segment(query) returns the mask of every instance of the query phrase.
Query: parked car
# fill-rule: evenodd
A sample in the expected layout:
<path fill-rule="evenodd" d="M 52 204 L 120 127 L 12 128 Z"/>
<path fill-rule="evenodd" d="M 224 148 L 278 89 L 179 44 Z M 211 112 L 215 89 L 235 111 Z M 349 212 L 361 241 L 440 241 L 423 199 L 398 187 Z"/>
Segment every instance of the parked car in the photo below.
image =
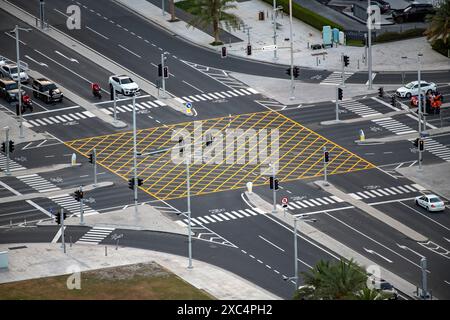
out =
<path fill-rule="evenodd" d="M 396 95 L 399 97 L 410 99 L 412 97 L 410 96 L 418 95 L 419 93 L 418 81 L 413 81 L 400 88 L 396 90 Z M 421 81 L 421 91 L 425 93 L 426 94 L 428 94 L 433 91 L 436 91 L 437 87 L 435 83 L 431 82 Z"/>
<path fill-rule="evenodd" d="M 380 13 L 382 14 L 386 13 L 391 10 L 391 7 L 389 3 L 383 0 L 371 0 L 371 5 L 375 5 L 379 7 L 380 9 Z"/>
<path fill-rule="evenodd" d="M 436 195 L 432 194 L 428 195 L 425 195 L 416 197 L 415 199 L 415 203 L 420 206 L 428 210 L 429 212 L 434 211 L 444 211 L 445 209 L 445 205 L 443 201 Z"/>
<path fill-rule="evenodd" d="M 121 94 L 125 96 L 131 96 L 140 94 L 140 89 L 138 85 L 128 76 L 124 75 L 114 75 L 109 77 L 109 83 L 110 89 L 114 88 L 115 92 Z"/>
<path fill-rule="evenodd" d="M 33 80 L 33 85 L 32 83 L 34 97 L 38 98 L 42 100 L 47 103 L 54 102 L 61 102 L 63 99 L 63 93 L 57 88 L 56 84 L 45 78 L 39 78 Z"/>
<path fill-rule="evenodd" d="M 18 88 L 18 84 L 17 82 L 10 79 L 0 79 L 0 96 L 4 97 L 8 102 L 17 101 L 18 99 L 18 95 L 19 91 Z M 22 90 L 21 91 L 22 96 L 26 95 L 26 91 Z"/>
<path fill-rule="evenodd" d="M 11 79 L 15 81 L 18 81 L 18 69 L 16 64 L 5 64 L 7 63 L 0 65 L 0 70 L 2 77 L 6 77 Z M 20 75 L 20 81 L 23 83 L 28 83 L 29 79 L 28 75 L 25 71 L 21 70 Z"/>
<path fill-rule="evenodd" d="M 421 21 L 425 21 L 425 17 L 430 14 L 434 14 L 435 12 L 433 5 L 429 3 L 417 3 L 413 2 L 404 9 L 403 10 L 395 11 L 392 14 L 393 20 L 397 23 L 410 22 Z"/>
<path fill-rule="evenodd" d="M 397 291 L 392 284 L 383 279 L 372 279 L 371 284 L 369 287 L 377 290 L 388 295 L 390 300 L 396 300 L 398 299 L 398 295 Z"/>

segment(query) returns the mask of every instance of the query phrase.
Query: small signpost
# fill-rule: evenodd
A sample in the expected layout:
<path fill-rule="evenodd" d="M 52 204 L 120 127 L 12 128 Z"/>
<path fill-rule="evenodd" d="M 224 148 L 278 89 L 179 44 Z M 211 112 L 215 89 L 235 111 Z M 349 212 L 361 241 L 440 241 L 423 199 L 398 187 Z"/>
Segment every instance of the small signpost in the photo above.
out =
<path fill-rule="evenodd" d="M 288 197 L 284 197 L 281 199 L 282 207 L 283 205 L 284 216 L 286 216 L 286 210 L 288 203 Z"/>
<path fill-rule="evenodd" d="M 186 113 L 190 115 L 191 113 L 192 115 L 192 104 L 191 102 L 187 102 L 186 105 Z"/>

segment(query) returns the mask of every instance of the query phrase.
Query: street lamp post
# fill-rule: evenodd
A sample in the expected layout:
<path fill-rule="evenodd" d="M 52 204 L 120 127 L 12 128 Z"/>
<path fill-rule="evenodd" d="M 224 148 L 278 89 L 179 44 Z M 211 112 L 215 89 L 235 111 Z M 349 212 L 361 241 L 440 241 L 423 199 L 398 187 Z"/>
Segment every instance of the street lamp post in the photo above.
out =
<path fill-rule="evenodd" d="M 370 9 L 371 4 L 371 0 L 368 0 L 368 5 L 367 12 L 368 18 L 367 22 L 368 30 L 368 76 L 368 85 L 369 85 L 368 89 L 372 91 L 372 51 L 371 42 L 372 32 L 371 32 L 373 25 L 372 27 L 372 22 L 369 11 Z"/>
<path fill-rule="evenodd" d="M 133 147 L 133 165 L 134 169 L 133 180 L 134 201 L 135 207 L 135 213 L 137 216 L 138 212 L 138 194 L 137 167 L 137 158 L 136 127 L 136 113 L 135 98 L 135 94 L 133 94 Z"/>
<path fill-rule="evenodd" d="M 292 27 L 293 29 L 292 10 L 292 0 L 289 0 L 289 4 L 290 24 L 290 55 L 291 63 L 290 67 L 291 83 L 291 95 L 290 99 L 292 100 L 295 99 L 294 91 L 295 89 L 294 83 L 293 64 L 293 32 Z"/>
<path fill-rule="evenodd" d="M 19 123 L 19 138 L 24 138 L 23 125 L 22 104 L 21 82 L 20 73 L 21 73 L 20 64 L 19 42 L 19 30 L 25 31 L 28 32 L 32 30 L 33 29 L 27 28 L 20 28 L 17 24 L 13 30 L 11 31 L 15 33 L 16 43 L 16 52 L 17 70 L 18 80 L 17 78 L 18 86 L 18 101 Z"/>
<path fill-rule="evenodd" d="M 422 123 L 421 125 L 422 119 L 422 100 L 421 79 L 421 62 L 420 57 L 423 55 L 420 53 L 418 53 L 418 122 L 419 142 L 422 137 Z M 418 158 L 419 166 L 419 170 L 422 170 L 422 152 L 420 146 L 419 147 L 419 160 Z"/>
<path fill-rule="evenodd" d="M 276 60 L 278 59 L 277 54 L 277 50 L 276 46 L 277 42 L 277 34 L 276 29 L 277 31 L 277 18 L 278 10 L 280 10 L 284 8 L 281 6 L 276 7 L 276 0 L 273 0 L 273 33 L 274 31 L 273 39 L 273 43 L 275 47 L 274 52 L 274 58 L 272 59 Z"/>

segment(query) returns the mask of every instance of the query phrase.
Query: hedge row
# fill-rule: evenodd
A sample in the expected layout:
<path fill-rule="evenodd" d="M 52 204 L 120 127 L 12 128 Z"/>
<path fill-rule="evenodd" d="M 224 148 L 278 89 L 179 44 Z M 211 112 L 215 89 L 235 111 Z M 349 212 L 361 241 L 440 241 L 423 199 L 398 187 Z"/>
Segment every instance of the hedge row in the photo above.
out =
<path fill-rule="evenodd" d="M 321 31 L 323 30 L 323 26 L 329 26 L 332 28 L 337 28 L 341 31 L 345 30 L 342 26 L 306 8 L 305 8 L 294 2 L 292 4 L 292 16 L 300 20 Z M 277 5 L 282 6 L 285 13 L 289 14 L 289 0 L 277 0 Z M 273 0 L 263 0 L 263 1 L 273 6 Z"/>
<path fill-rule="evenodd" d="M 446 57 L 450 58 L 449 54 L 450 46 L 450 42 L 449 40 L 447 44 L 444 43 L 442 39 L 438 39 L 440 40 L 436 40 L 432 45 L 432 49 L 433 49 Z"/>
<path fill-rule="evenodd" d="M 422 28 L 419 28 L 415 29 L 411 29 L 401 32 L 386 32 L 376 36 L 375 42 L 380 43 L 394 41 L 418 37 L 422 37 L 426 29 Z"/>

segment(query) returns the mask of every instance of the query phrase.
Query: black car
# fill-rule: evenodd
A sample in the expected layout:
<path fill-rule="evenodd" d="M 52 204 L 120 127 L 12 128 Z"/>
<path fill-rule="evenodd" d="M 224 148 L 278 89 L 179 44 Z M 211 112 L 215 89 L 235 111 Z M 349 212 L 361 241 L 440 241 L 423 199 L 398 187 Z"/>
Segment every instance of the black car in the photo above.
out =
<path fill-rule="evenodd" d="M 34 88 L 33 93 L 34 97 L 41 99 L 47 103 L 54 102 L 61 102 L 63 99 L 63 93 L 57 88 L 56 84 L 44 78 L 40 78 L 38 79 L 34 79 L 32 87 Z"/>
<path fill-rule="evenodd" d="M 371 5 L 377 5 L 380 9 L 380 13 L 383 14 L 389 11 L 390 11 L 391 7 L 389 3 L 383 0 L 371 0 Z"/>
<path fill-rule="evenodd" d="M 392 16 L 394 21 L 397 23 L 409 22 L 424 21 L 426 16 L 430 14 L 434 14 L 434 8 L 432 4 L 424 3 L 414 3 L 406 7 L 404 10 L 402 10 L 393 12 Z"/>
<path fill-rule="evenodd" d="M 9 79 L 0 79 L 0 96 L 4 97 L 8 102 L 17 101 L 18 99 L 18 92 L 19 94 L 18 86 L 17 82 L 14 81 Z M 22 88 L 21 90 L 21 94 L 22 96 L 26 94 L 26 93 Z"/>

